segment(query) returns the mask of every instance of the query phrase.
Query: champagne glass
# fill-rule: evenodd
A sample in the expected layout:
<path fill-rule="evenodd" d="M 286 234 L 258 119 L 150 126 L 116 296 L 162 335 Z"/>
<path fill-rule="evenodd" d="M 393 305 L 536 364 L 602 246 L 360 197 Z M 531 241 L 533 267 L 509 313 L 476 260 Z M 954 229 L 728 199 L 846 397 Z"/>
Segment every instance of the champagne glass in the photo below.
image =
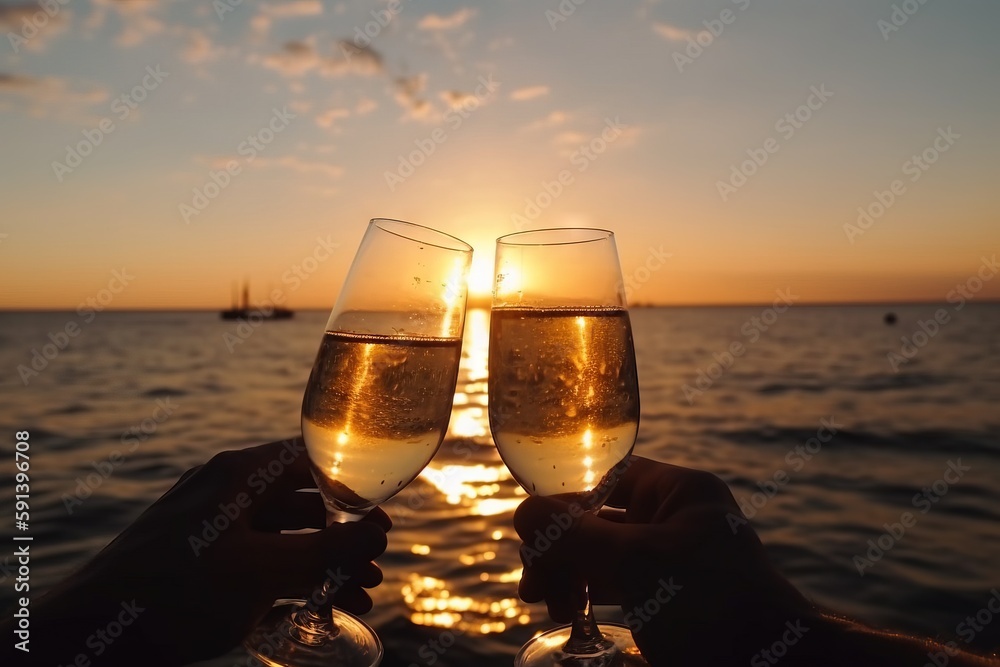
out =
<path fill-rule="evenodd" d="M 301 425 L 313 475 L 328 513 L 328 521 L 355 522 L 410 483 L 433 458 L 446 434 L 458 376 L 472 246 L 441 232 L 400 220 L 371 219 L 331 315 L 304 394 Z M 384 649 L 374 631 L 360 619 L 335 608 L 327 601 L 330 583 L 326 580 L 320 596 L 325 601 L 313 609 L 301 601 L 279 601 L 268 617 L 244 642 L 254 656 L 270 667 L 340 666 L 371 667 L 380 663 Z"/>
<path fill-rule="evenodd" d="M 497 240 L 489 354 L 489 417 L 492 434 L 500 456 L 518 483 L 530 494 L 554 497 L 577 505 L 584 511 L 597 512 L 606 500 L 629 459 L 636 438 L 639 419 L 639 397 L 632 335 L 613 232 L 596 229 L 547 229 L 506 235 Z M 587 595 L 573 623 L 541 634 L 523 646 L 514 661 L 517 667 L 645 665 L 626 625 L 596 623 Z"/>

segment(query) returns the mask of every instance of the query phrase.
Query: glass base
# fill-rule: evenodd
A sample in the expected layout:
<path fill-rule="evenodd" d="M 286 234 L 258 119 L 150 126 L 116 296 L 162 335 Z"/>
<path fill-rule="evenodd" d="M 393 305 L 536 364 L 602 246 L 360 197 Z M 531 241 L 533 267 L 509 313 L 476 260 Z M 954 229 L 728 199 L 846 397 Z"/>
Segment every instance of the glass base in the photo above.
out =
<path fill-rule="evenodd" d="M 268 667 L 329 667 L 333 665 L 348 667 L 377 667 L 383 658 L 383 646 L 373 629 L 358 618 L 338 609 L 332 609 L 333 624 L 310 622 L 309 616 L 319 619 L 305 610 L 305 600 L 279 600 L 265 618 L 244 641 L 244 645 L 252 656 Z"/>
<path fill-rule="evenodd" d="M 584 655 L 568 653 L 563 650 L 571 635 L 572 625 L 566 625 L 547 631 L 525 644 L 518 653 L 514 662 L 515 667 L 649 667 L 649 663 L 643 658 L 635 644 L 629 629 L 624 625 L 612 623 L 600 623 L 598 626 L 608 646 L 605 650 Z"/>

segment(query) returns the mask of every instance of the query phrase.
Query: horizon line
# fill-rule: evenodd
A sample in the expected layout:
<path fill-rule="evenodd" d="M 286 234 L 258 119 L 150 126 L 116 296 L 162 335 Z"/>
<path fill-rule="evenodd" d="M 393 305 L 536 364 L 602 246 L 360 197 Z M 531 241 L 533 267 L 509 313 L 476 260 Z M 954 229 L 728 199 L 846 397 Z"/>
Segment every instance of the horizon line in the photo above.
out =
<path fill-rule="evenodd" d="M 810 301 L 792 304 L 793 307 L 877 307 L 932 305 L 952 305 L 948 302 L 936 299 L 894 301 Z M 715 308 L 772 307 L 774 302 L 681 303 L 639 303 L 628 305 L 628 309 L 665 308 Z M 186 307 L 152 308 L 137 307 L 135 308 L 108 308 L 98 312 L 112 313 L 221 313 L 223 309 L 207 307 Z M 46 308 L 10 308 L 0 307 L 0 313 L 52 313 L 75 312 L 79 309 L 62 307 Z M 968 300 L 966 305 L 1000 305 L 1000 299 L 985 298 L 978 300 Z M 330 312 L 332 308 L 306 308 L 290 309 L 294 312 Z M 477 304 L 468 306 L 468 309 L 490 309 L 489 305 Z M 259 309 L 263 306 L 251 306 L 252 311 Z"/>

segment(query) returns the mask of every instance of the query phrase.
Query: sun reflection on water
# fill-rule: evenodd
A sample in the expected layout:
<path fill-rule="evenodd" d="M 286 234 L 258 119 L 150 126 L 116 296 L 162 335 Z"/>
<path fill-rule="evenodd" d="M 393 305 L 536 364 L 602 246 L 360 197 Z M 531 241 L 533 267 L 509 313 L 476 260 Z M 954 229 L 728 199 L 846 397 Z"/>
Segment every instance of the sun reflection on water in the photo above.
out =
<path fill-rule="evenodd" d="M 519 582 L 523 573 L 523 568 L 519 567 L 511 571 L 492 575 L 486 572 L 480 573 L 480 580 L 484 582 L 491 581 L 506 583 L 515 583 Z"/>
<path fill-rule="evenodd" d="M 513 531 L 490 524 L 495 520 L 505 527 L 511 524 L 509 516 L 527 494 L 514 480 L 495 452 L 490 434 L 487 411 L 489 322 L 488 310 L 470 310 L 467 315 L 462 361 L 447 440 L 462 446 L 439 456 L 420 473 L 420 480 L 428 485 L 420 495 L 428 504 L 453 515 L 451 528 L 446 533 L 419 535 L 409 547 L 410 554 L 439 576 L 412 571 L 402 584 L 401 593 L 413 624 L 477 634 L 494 634 L 533 622 L 530 612 L 514 595 L 523 568 L 513 566 L 517 563 L 516 536 Z M 458 525 L 475 522 L 472 531 L 463 531 Z"/>
<path fill-rule="evenodd" d="M 480 600 L 467 596 L 453 595 L 444 580 L 413 573 L 402 589 L 404 601 L 411 610 L 410 621 L 418 625 L 440 627 L 482 634 L 501 633 L 512 626 L 528 624 L 531 619 L 527 609 L 514 597 L 489 600 Z"/>
<path fill-rule="evenodd" d="M 485 408 L 469 406 L 460 411 L 456 411 L 453 415 L 448 432 L 453 436 L 467 438 L 478 438 L 489 437 L 489 430 Z"/>
<path fill-rule="evenodd" d="M 489 311 L 476 309 L 469 311 L 466 317 L 466 329 L 463 344 L 463 353 L 461 371 L 454 399 L 452 417 L 447 435 L 451 438 L 469 438 L 487 445 L 491 444 L 487 410 L 489 322 Z"/>
<path fill-rule="evenodd" d="M 515 507 L 521 502 L 521 498 L 494 498 L 501 490 L 501 483 L 512 480 L 508 470 L 503 465 L 487 465 L 482 463 L 470 465 L 454 464 L 436 465 L 432 462 L 420 474 L 420 478 L 436 487 L 441 493 L 448 504 L 470 506 L 474 515 L 491 516 L 499 513 L 494 509 L 497 501 L 509 500 L 513 502 L 511 508 Z M 514 493 L 519 496 L 523 496 L 524 492 L 518 486 Z M 482 511 L 485 506 L 490 511 Z"/>

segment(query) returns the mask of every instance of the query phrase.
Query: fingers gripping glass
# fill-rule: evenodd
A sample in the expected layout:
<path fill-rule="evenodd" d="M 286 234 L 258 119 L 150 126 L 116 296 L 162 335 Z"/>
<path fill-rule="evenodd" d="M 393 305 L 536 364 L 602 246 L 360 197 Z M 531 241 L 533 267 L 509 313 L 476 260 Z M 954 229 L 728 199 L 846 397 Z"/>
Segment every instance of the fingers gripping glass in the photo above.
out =
<path fill-rule="evenodd" d="M 521 486 L 532 495 L 554 497 L 577 505 L 584 511 L 597 512 L 609 496 L 634 446 L 639 420 L 639 397 L 632 336 L 613 233 L 594 229 L 550 229 L 507 235 L 497 241 L 489 355 L 489 414 L 492 436 L 502 459 Z M 573 624 L 539 635 L 522 648 L 514 663 L 521 667 L 559 665 L 580 667 L 645 665 L 626 626 L 596 623 L 586 593 Z"/>
<path fill-rule="evenodd" d="M 432 229 L 396 220 L 374 219 L 368 227 L 330 317 L 304 394 L 301 425 L 313 473 L 331 522 L 355 522 L 410 483 L 435 455 L 446 433 L 458 375 L 472 248 L 458 239 Z M 383 647 L 372 629 L 357 618 L 332 607 L 330 581 L 326 581 L 319 596 L 323 602 L 308 607 L 302 600 L 278 606 L 245 642 L 251 653 L 266 665 L 287 667 L 326 666 L 370 667 L 381 662 Z"/>

